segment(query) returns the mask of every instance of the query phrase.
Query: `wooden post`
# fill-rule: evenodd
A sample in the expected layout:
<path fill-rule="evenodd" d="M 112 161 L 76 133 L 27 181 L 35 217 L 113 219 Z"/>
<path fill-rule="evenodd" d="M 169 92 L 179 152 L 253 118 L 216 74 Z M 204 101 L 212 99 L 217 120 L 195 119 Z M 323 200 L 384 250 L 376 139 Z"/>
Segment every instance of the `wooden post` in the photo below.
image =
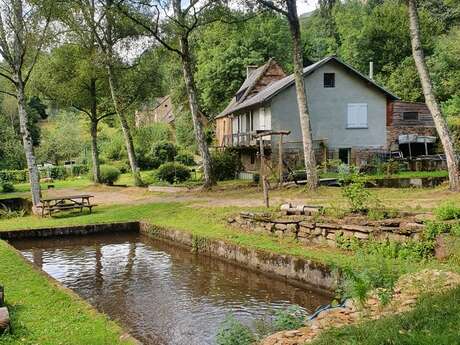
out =
<path fill-rule="evenodd" d="M 409 151 L 409 155 L 410 159 L 412 159 L 411 144 L 409 139 L 408 145 Z"/>
<path fill-rule="evenodd" d="M 264 197 L 264 202 L 267 208 L 269 207 L 268 185 L 267 180 L 265 174 L 265 162 L 264 151 L 263 140 L 263 136 L 258 137 L 260 138 L 260 143 L 259 141 L 260 147 L 261 164 L 260 169 L 260 180 L 262 184 Z"/>
<path fill-rule="evenodd" d="M 428 154 L 428 149 L 427 145 L 426 136 L 424 139 L 425 153 L 427 156 Z"/>
<path fill-rule="evenodd" d="M 279 185 L 282 186 L 283 180 L 283 136 L 281 133 L 279 141 L 279 160 L 278 164 L 279 174 Z"/>
<path fill-rule="evenodd" d="M 265 164 L 264 150 L 263 143 L 263 138 L 261 135 L 259 138 L 260 157 L 260 181 L 263 186 L 263 178 L 265 170 L 264 168 Z"/>
<path fill-rule="evenodd" d="M 263 184 L 264 202 L 266 207 L 269 208 L 269 199 L 268 186 L 268 182 L 266 176 L 263 176 L 262 181 L 263 179 Z"/>

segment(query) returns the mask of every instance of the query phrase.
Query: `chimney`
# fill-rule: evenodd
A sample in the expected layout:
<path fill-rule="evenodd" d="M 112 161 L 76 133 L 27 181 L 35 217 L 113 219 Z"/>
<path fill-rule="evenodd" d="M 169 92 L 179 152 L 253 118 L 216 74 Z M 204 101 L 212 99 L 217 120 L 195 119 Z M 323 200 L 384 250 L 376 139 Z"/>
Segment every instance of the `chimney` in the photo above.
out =
<path fill-rule="evenodd" d="M 256 65 L 250 65 L 246 66 L 246 77 L 248 78 L 252 72 L 253 72 L 259 67 Z"/>
<path fill-rule="evenodd" d="M 373 61 L 370 61 L 369 64 L 369 77 L 372 81 L 373 80 L 374 72 L 374 70 Z"/>

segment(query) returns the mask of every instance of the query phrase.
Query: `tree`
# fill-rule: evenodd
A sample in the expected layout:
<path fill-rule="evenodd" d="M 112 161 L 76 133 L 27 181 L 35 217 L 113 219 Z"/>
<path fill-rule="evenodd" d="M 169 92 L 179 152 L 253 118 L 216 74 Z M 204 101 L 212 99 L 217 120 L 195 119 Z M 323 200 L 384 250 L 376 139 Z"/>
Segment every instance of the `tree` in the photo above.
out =
<path fill-rule="evenodd" d="M 40 193 L 39 175 L 34 152 L 32 137 L 28 125 L 28 120 L 26 94 L 26 87 L 43 45 L 47 34 L 50 17 L 50 11 L 45 2 L 39 5 L 23 0 L 10 0 L 0 2 L 0 54 L 6 64 L 0 68 L 0 75 L 10 81 L 14 88 L 14 92 L 2 91 L 17 98 L 20 128 L 29 175 L 33 208 L 35 212 L 40 202 L 41 191 Z"/>
<path fill-rule="evenodd" d="M 122 98 L 115 69 L 119 61 L 114 47 L 121 42 L 125 43 L 131 38 L 137 34 L 127 22 L 120 22 L 120 18 L 117 14 L 116 9 L 116 3 L 112 0 L 75 0 L 76 9 L 81 15 L 83 19 L 82 25 L 86 27 L 96 41 L 101 54 L 108 78 L 108 83 L 114 110 L 119 119 L 124 138 L 129 161 L 134 180 L 135 185 L 139 186 L 143 185 L 134 148 L 133 139 L 130 126 L 127 118 L 124 112 L 127 107 L 122 104 Z"/>
<path fill-rule="evenodd" d="M 428 70 L 421 42 L 419 20 L 416 0 L 408 0 L 409 9 L 410 29 L 411 43 L 414 60 L 419 74 L 426 103 L 431 113 L 439 136 L 445 151 L 449 175 L 449 186 L 452 191 L 460 191 L 460 185 L 458 161 L 455 151 L 453 142 L 450 135 L 447 123 L 443 117 L 442 113 L 434 92 L 432 82 Z"/>
<path fill-rule="evenodd" d="M 246 66 L 251 65 L 262 65 L 270 58 L 274 58 L 283 68 L 287 72 L 292 71 L 292 59 L 289 41 L 290 34 L 287 21 L 285 17 L 272 12 L 267 12 L 247 20 L 244 15 L 233 11 L 233 15 L 237 20 L 231 23 L 216 22 L 201 28 L 194 37 L 195 46 L 196 68 L 195 76 L 200 96 L 200 103 L 205 113 L 209 115 L 216 115 L 223 110 L 243 82 L 246 77 Z"/>
<path fill-rule="evenodd" d="M 311 129 L 310 117 L 303 73 L 303 55 L 299 17 L 297 11 L 296 0 L 289 0 L 283 1 L 277 4 L 269 0 L 255 0 L 264 6 L 286 16 L 288 20 L 291 35 L 293 55 L 293 64 L 295 85 L 302 137 L 305 167 L 307 175 L 307 185 L 309 190 L 315 190 L 318 185 L 318 176 L 316 166 L 316 162 Z"/>
<path fill-rule="evenodd" d="M 60 107 L 72 107 L 86 116 L 89 121 L 91 139 L 92 165 L 94 182 L 100 183 L 100 164 L 98 142 L 98 124 L 104 119 L 115 114 L 111 101 L 107 83 L 106 73 L 99 62 L 95 42 L 91 39 L 91 35 L 87 35 L 79 30 L 73 25 L 67 21 L 74 30 L 79 33 L 72 43 L 66 43 L 56 48 L 44 59 L 38 64 L 32 85 L 42 94 Z"/>
<path fill-rule="evenodd" d="M 192 0 L 187 6 L 183 7 L 181 0 L 172 0 L 165 6 L 162 2 L 152 1 L 146 1 L 142 5 L 137 2 L 123 2 L 129 4 L 129 9 L 123 6 L 119 6 L 120 11 L 143 28 L 148 33 L 167 49 L 179 56 L 181 63 L 183 76 L 195 133 L 196 142 L 203 162 L 204 182 L 203 188 L 210 188 L 215 183 L 212 176 L 211 161 L 208 145 L 206 141 L 198 98 L 198 94 L 195 81 L 190 42 L 190 36 L 196 29 L 209 23 L 217 20 L 214 16 L 208 17 L 208 14 L 212 12 L 219 3 L 211 0 L 200 2 L 196 0 Z M 165 15 L 169 20 L 165 27 L 160 19 L 161 15 Z M 172 10 L 172 16 L 168 15 L 168 10 Z M 172 39 L 170 41 L 168 35 L 171 32 Z M 174 42 L 178 43 L 176 46 Z"/>

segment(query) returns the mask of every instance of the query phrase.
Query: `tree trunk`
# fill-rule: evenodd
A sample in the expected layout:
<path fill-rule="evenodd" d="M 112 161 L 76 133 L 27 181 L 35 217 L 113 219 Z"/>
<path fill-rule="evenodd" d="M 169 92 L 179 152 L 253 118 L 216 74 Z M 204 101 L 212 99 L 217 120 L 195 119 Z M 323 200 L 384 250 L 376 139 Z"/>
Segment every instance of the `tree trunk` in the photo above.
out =
<path fill-rule="evenodd" d="M 460 187 L 458 163 L 453 142 L 451 138 L 447 124 L 443 116 L 435 95 L 432 84 L 421 43 L 418 13 L 415 0 L 408 0 L 410 25 L 410 32 L 413 55 L 420 79 L 426 103 L 432 116 L 439 136 L 445 152 L 449 176 L 449 186 L 452 191 L 459 191 Z"/>
<path fill-rule="evenodd" d="M 127 151 L 129 161 L 134 180 L 134 184 L 137 186 L 142 186 L 143 184 L 140 174 L 134 149 L 134 146 L 130 128 L 127 120 L 125 116 L 119 109 L 118 101 L 117 97 L 112 65 L 111 67 L 110 62 L 107 66 L 108 77 L 110 90 L 115 112 L 117 115 L 120 121 Z"/>
<path fill-rule="evenodd" d="M 26 103 L 25 98 L 24 85 L 20 74 L 15 74 L 19 118 L 20 124 L 20 131 L 22 139 L 26 158 L 31 189 L 33 212 L 38 212 L 37 207 L 40 203 L 41 193 L 39 179 L 39 173 L 34 152 L 31 134 L 27 125 L 28 121 L 27 120 Z"/>
<path fill-rule="evenodd" d="M 299 22 L 295 0 L 287 0 L 288 20 L 292 39 L 293 49 L 293 55 L 294 75 L 296 91 L 303 145 L 305 167 L 307 175 L 307 185 L 309 190 L 315 190 L 318 185 L 318 179 L 316 167 L 316 163 L 311 130 L 310 117 L 308 107 L 308 101 L 306 93 L 303 72 L 303 58 L 301 40 L 301 35 Z"/>
<path fill-rule="evenodd" d="M 211 159 L 209 149 L 204 135 L 203 126 L 200 116 L 195 83 L 192 70 L 192 65 L 190 57 L 190 52 L 187 37 L 180 37 L 180 43 L 182 55 L 181 57 L 183 72 L 187 94 L 189 99 L 189 104 L 193 122 L 195 135 L 199 151 L 203 161 L 204 183 L 204 188 L 206 189 L 211 188 L 214 183 L 211 168 Z"/>
<path fill-rule="evenodd" d="M 90 136 L 91 134 L 92 161 L 93 179 L 95 183 L 100 184 L 100 168 L 99 153 L 97 139 L 98 134 L 97 131 L 98 122 L 97 113 L 96 83 L 96 79 L 91 79 L 90 86 L 91 105 L 90 114 Z"/>
<path fill-rule="evenodd" d="M 97 127 L 98 123 L 97 120 L 95 120 L 91 119 L 91 125 L 90 123 L 91 129 L 90 128 L 91 135 L 92 161 L 93 181 L 98 184 L 100 183 L 100 169 L 99 154 L 97 140 Z"/>

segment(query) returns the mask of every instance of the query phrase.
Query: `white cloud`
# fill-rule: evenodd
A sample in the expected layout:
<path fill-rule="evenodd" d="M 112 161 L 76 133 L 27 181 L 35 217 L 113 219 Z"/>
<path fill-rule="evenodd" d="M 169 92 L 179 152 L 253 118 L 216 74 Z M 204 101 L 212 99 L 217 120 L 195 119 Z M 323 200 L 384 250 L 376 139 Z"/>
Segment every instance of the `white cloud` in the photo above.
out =
<path fill-rule="evenodd" d="M 297 4 L 298 14 L 300 15 L 314 10 L 317 6 L 317 0 L 297 0 Z"/>

